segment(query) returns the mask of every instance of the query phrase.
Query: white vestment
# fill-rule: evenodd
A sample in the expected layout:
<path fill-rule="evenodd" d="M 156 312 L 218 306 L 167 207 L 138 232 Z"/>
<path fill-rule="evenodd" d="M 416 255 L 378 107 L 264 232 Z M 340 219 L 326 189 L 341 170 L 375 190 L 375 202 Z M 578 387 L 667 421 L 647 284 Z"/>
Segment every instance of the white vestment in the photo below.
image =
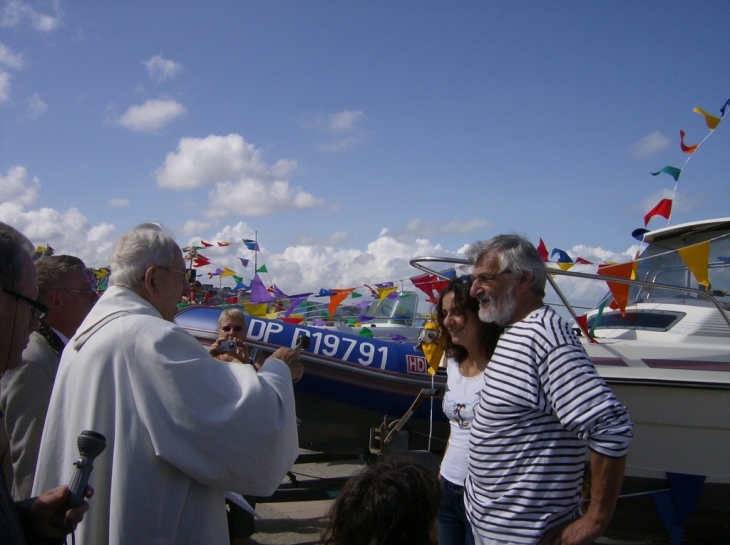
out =
<path fill-rule="evenodd" d="M 111 286 L 91 311 L 63 353 L 46 420 L 34 484 L 34 495 L 70 480 L 78 457 L 77 436 L 86 429 L 105 435 L 108 447 L 95 460 L 89 483 L 96 490 L 88 512 L 76 531 L 78 545 L 126 544 L 149 545 L 188 544 L 227 545 L 229 541 L 224 500 L 224 490 L 265 497 L 273 493 L 299 453 L 291 372 L 283 362 L 270 357 L 257 374 L 253 366 L 216 361 L 188 332 L 161 317 L 154 307 L 133 291 Z"/>

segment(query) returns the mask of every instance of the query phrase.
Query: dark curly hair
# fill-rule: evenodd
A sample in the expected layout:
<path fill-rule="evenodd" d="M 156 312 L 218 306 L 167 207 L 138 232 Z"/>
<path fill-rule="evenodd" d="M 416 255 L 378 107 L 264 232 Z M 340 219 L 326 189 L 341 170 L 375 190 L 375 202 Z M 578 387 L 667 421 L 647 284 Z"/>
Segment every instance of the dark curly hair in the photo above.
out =
<path fill-rule="evenodd" d="M 329 521 L 322 534 L 320 542 L 324 545 L 431 545 L 430 535 L 440 504 L 440 486 L 435 473 L 404 456 L 395 456 L 383 459 L 354 475 L 346 482 L 331 509 Z"/>
<path fill-rule="evenodd" d="M 479 305 L 479 301 L 470 295 L 470 290 L 472 283 L 471 276 L 460 276 L 451 280 L 440 296 L 436 304 L 436 318 L 440 333 L 440 341 L 447 356 L 460 362 L 466 359 L 468 355 L 467 349 L 462 346 L 454 344 L 450 335 L 444 324 L 443 307 L 443 298 L 450 293 L 454 294 L 454 312 L 463 315 L 469 314 L 468 319 L 477 319 L 480 324 L 479 334 L 480 346 L 487 358 L 491 358 L 503 328 L 494 323 L 485 323 L 478 319 Z"/>

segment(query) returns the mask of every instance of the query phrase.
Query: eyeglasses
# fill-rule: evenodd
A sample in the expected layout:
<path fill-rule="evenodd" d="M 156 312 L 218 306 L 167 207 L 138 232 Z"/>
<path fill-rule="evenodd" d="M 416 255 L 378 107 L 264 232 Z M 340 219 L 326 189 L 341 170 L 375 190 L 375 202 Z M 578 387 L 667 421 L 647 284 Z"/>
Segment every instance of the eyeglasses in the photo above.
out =
<path fill-rule="evenodd" d="M 184 281 L 185 283 L 189 283 L 190 273 L 191 275 L 191 270 L 186 269 L 184 270 L 180 270 L 169 267 L 168 267 L 157 265 L 158 268 L 174 272 L 183 275 Z"/>
<path fill-rule="evenodd" d="M 450 282 L 453 284 L 465 284 L 470 285 L 473 281 L 473 279 L 471 275 L 461 275 L 463 276 L 456 277 L 451 279 Z"/>
<path fill-rule="evenodd" d="M 221 326 L 223 327 L 219 328 L 225 332 L 227 332 L 231 331 L 231 329 L 235 332 L 240 332 L 243 328 L 243 326 L 239 325 L 235 326 Z"/>
<path fill-rule="evenodd" d="M 2 290 L 15 297 L 24 301 L 29 304 L 32 308 L 31 313 L 34 318 L 41 320 L 45 318 L 48 314 L 49 310 L 47 306 L 21 294 L 10 289 L 2 287 Z"/>
<path fill-rule="evenodd" d="M 97 294 L 95 290 L 89 286 L 82 289 L 59 288 L 55 288 L 56 290 L 61 291 L 65 291 L 69 292 L 78 293 L 86 296 L 90 296 L 93 294 Z"/>
<path fill-rule="evenodd" d="M 484 284 L 489 282 L 501 275 L 511 273 L 511 270 L 507 269 L 498 273 L 489 275 L 490 274 L 483 274 L 473 277 L 473 282 L 476 283 Z"/>

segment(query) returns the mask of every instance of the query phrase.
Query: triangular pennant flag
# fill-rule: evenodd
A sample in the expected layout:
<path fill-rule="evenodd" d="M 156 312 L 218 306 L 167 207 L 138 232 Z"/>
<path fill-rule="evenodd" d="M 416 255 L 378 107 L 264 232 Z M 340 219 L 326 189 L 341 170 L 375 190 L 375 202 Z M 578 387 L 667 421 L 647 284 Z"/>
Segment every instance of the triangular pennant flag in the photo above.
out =
<path fill-rule="evenodd" d="M 206 242 L 201 239 L 201 244 L 203 244 L 203 246 L 207 248 L 207 247 L 211 247 L 214 245 Z"/>
<path fill-rule="evenodd" d="M 706 477 L 702 475 L 683 474 L 667 472 L 667 478 L 671 490 L 662 490 L 650 494 L 674 545 L 680 545 L 682 540 L 684 525 L 687 520 L 694 510 L 699 500 L 700 494 Z"/>
<path fill-rule="evenodd" d="M 269 293 L 257 273 L 251 281 L 251 292 L 250 301 L 253 303 L 268 303 L 273 301 L 275 299 Z"/>
<path fill-rule="evenodd" d="M 235 271 L 232 270 L 226 267 L 221 273 L 220 276 L 223 277 L 235 276 Z"/>
<path fill-rule="evenodd" d="M 600 323 L 603 317 L 603 313 L 608 300 L 604 300 L 599 306 L 597 314 L 590 329 L 589 333 L 592 338 L 595 334 L 595 330 Z"/>
<path fill-rule="evenodd" d="M 303 297 L 293 297 L 291 300 L 289 309 L 286 310 L 284 315 L 285 317 L 289 317 L 291 315 L 292 311 L 296 309 L 300 304 L 306 300 L 306 296 L 301 296 Z"/>
<path fill-rule="evenodd" d="M 668 220 L 671 216 L 672 204 L 672 199 L 662 199 L 655 207 L 646 214 L 644 218 L 646 226 L 651 218 L 657 215 L 663 217 Z"/>
<path fill-rule="evenodd" d="M 698 148 L 699 144 L 696 144 L 688 146 L 684 143 L 685 132 L 684 131 L 680 129 L 680 146 L 682 151 L 687 154 L 693 154 L 696 149 Z"/>
<path fill-rule="evenodd" d="M 681 175 L 682 169 L 676 167 L 670 166 L 666 166 L 656 172 L 650 172 L 651 176 L 656 176 L 661 173 L 665 173 L 670 175 L 676 182 Z"/>
<path fill-rule="evenodd" d="M 632 262 L 612 265 L 599 265 L 598 274 L 604 276 L 610 276 L 618 278 L 631 279 L 634 272 L 636 262 Z M 628 302 L 629 288 L 629 284 L 607 281 L 608 286 L 617 304 L 617 306 L 623 317 L 625 314 L 625 309 Z"/>
<path fill-rule="evenodd" d="M 241 258 L 237 258 L 239 259 L 241 263 L 244 268 L 248 268 L 247 267 L 249 263 L 249 260 L 247 259 Z"/>
<path fill-rule="evenodd" d="M 705 122 L 708 129 L 713 130 L 719 125 L 721 119 L 717 117 L 710 114 L 699 107 L 695 107 L 692 111 L 701 115 L 705 118 Z"/>
<path fill-rule="evenodd" d="M 217 245 L 220 247 L 230 246 L 232 244 L 229 242 L 219 242 L 221 241 L 217 242 Z"/>
<path fill-rule="evenodd" d="M 539 242 L 539 244 L 537 248 L 538 253 L 542 259 L 542 261 L 547 262 L 549 261 L 548 251 L 546 246 L 543 240 L 540 237 Z"/>
<path fill-rule="evenodd" d="M 257 269 L 256 268 L 256 273 L 268 273 L 268 271 L 266 267 L 266 265 L 262 265 L 262 266 Z"/>
<path fill-rule="evenodd" d="M 706 289 L 710 288 L 708 273 L 709 257 L 710 241 L 706 241 L 701 243 L 685 247 L 677 250 L 679 254 L 700 285 L 703 285 Z"/>
<path fill-rule="evenodd" d="M 420 342 L 420 346 L 425 355 L 429 366 L 428 371 L 429 375 L 435 375 L 438 370 L 444 351 L 442 344 L 438 341 L 439 335 L 438 326 L 433 322 L 427 322 L 424 326 L 423 330 L 419 338 Z"/>
<path fill-rule="evenodd" d="M 242 277 L 239 276 L 234 274 L 232 277 L 234 280 L 235 281 L 238 283 L 242 282 Z"/>
<path fill-rule="evenodd" d="M 260 303 L 256 304 L 252 303 L 244 303 L 244 307 L 246 311 L 250 316 L 259 317 L 265 317 L 267 309 L 268 303 Z"/>
<path fill-rule="evenodd" d="M 551 257 L 557 253 L 558 257 L 557 264 L 561 270 L 568 270 L 574 265 L 573 261 L 565 251 L 556 248 L 552 250 Z"/>
<path fill-rule="evenodd" d="M 575 320 L 581 327 L 581 331 L 584 331 L 586 335 L 590 342 L 595 343 L 595 340 L 589 332 L 589 329 L 587 323 L 587 317 L 584 313 L 583 315 L 576 316 Z"/>
<path fill-rule="evenodd" d="M 387 298 L 392 294 L 396 292 L 397 288 L 398 287 L 392 286 L 390 287 L 379 287 L 378 290 L 378 296 L 380 300 Z"/>
<path fill-rule="evenodd" d="M 335 295 L 336 292 L 334 291 L 322 288 L 316 296 L 318 297 Z"/>
<path fill-rule="evenodd" d="M 250 250 L 258 252 L 260 249 L 258 245 L 255 241 L 248 240 L 244 240 L 246 247 Z"/>
<path fill-rule="evenodd" d="M 632 232 L 631 236 L 635 239 L 643 243 L 644 235 L 649 232 L 649 230 L 645 228 L 637 228 Z"/>
<path fill-rule="evenodd" d="M 593 264 L 593 263 L 581 257 L 577 257 L 575 261 L 576 264 L 580 264 L 589 265 Z"/>
<path fill-rule="evenodd" d="M 727 107 L 730 106 L 730 99 L 728 99 L 725 104 L 721 107 L 720 112 L 721 110 L 721 118 L 724 118 L 726 111 Z"/>
<path fill-rule="evenodd" d="M 218 276 L 222 274 L 223 272 L 223 270 L 219 268 L 217 268 L 215 272 L 211 273 L 209 271 L 208 275 L 210 279 L 211 278 L 214 276 Z"/>
<path fill-rule="evenodd" d="M 354 288 L 347 290 L 338 290 L 335 294 L 330 296 L 330 302 L 328 306 L 328 311 L 330 318 L 334 317 L 336 309 L 344 299 L 346 299 Z"/>

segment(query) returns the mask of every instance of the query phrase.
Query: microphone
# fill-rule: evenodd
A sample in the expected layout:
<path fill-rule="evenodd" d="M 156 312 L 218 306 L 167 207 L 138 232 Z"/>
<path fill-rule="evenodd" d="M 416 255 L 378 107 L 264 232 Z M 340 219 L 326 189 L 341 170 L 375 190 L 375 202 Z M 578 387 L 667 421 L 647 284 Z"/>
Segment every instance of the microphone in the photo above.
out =
<path fill-rule="evenodd" d="M 70 491 L 67 502 L 70 508 L 77 507 L 83 503 L 85 496 L 85 491 L 90 474 L 93 468 L 93 460 L 106 448 L 106 439 L 104 435 L 90 430 L 84 430 L 78 437 L 77 442 L 80 458 L 73 464 L 76 468 L 69 486 Z"/>

